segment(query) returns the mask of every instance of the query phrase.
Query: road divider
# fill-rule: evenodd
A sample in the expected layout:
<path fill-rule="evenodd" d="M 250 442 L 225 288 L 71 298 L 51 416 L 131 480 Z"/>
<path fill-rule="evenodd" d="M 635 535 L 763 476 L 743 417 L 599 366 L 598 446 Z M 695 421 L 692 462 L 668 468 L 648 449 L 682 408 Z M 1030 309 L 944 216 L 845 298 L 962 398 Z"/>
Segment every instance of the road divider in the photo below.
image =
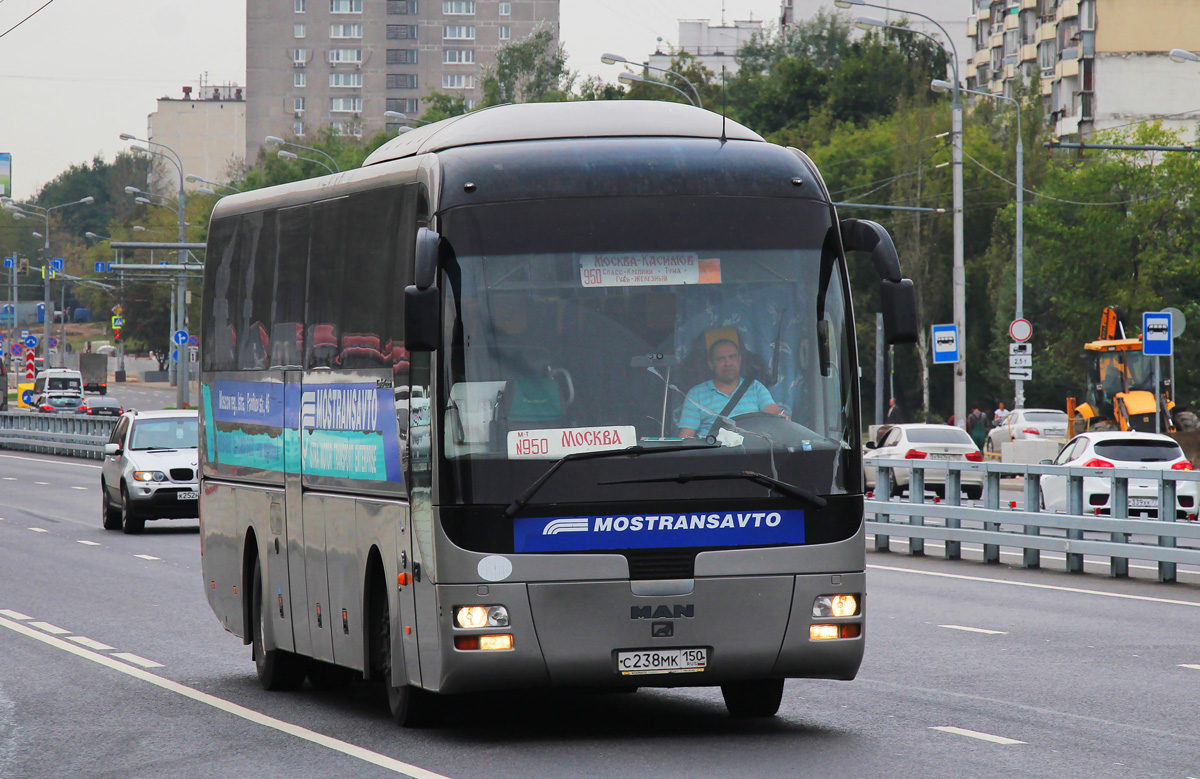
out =
<path fill-rule="evenodd" d="M 96 459 L 103 459 L 103 449 L 117 421 L 116 417 L 102 418 L 98 417 L 14 412 L 0 412 L 0 447 L 76 457 Z"/>

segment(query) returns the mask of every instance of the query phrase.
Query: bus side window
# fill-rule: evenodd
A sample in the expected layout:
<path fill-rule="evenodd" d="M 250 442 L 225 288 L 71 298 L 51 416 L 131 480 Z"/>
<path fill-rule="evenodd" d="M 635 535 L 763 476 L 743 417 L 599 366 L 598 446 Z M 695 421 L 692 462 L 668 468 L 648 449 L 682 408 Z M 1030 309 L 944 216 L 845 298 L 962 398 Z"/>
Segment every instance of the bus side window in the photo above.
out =
<path fill-rule="evenodd" d="M 308 336 L 305 363 L 306 368 L 337 368 L 340 348 L 341 323 L 343 312 L 343 287 L 347 268 L 346 237 L 345 233 L 348 199 L 344 197 L 314 204 L 310 210 L 311 236 L 308 269 L 308 290 L 315 291 L 307 297 L 308 305 L 305 318 Z M 357 260 L 350 269 L 349 273 L 358 273 Z"/>
<path fill-rule="evenodd" d="M 240 216 L 213 222 L 210 229 L 210 245 L 220 248 L 219 256 L 210 257 L 205 267 L 205 285 L 210 291 L 205 296 L 205 309 L 202 313 L 203 365 L 205 371 L 230 371 L 236 368 L 236 349 L 237 337 L 235 319 L 235 306 L 231 297 L 236 298 L 242 282 L 241 271 L 237 264 Z"/>
<path fill-rule="evenodd" d="M 269 349 L 269 335 L 263 321 L 269 319 L 271 299 L 273 292 L 276 236 L 274 212 L 267 214 L 260 212 L 244 215 L 242 225 L 245 239 L 241 243 L 243 262 L 243 283 L 236 310 L 239 331 L 243 337 L 238 341 L 238 370 L 260 370 L 266 368 Z"/>
<path fill-rule="evenodd" d="M 271 327 L 270 340 L 270 366 L 300 368 L 304 361 L 305 337 L 304 315 L 309 253 L 309 206 L 299 206 L 280 210 L 277 214 L 277 239 L 275 243 L 276 255 L 273 306 L 270 316 Z"/>

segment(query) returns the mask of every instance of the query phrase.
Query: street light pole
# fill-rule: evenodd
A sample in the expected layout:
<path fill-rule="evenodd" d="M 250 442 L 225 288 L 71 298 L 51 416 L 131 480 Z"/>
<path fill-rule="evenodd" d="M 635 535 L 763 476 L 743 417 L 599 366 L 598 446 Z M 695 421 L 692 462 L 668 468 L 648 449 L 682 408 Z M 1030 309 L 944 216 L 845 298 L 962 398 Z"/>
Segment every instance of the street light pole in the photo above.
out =
<path fill-rule="evenodd" d="M 951 156 L 953 199 L 953 265 L 952 280 L 953 320 L 957 332 L 960 360 L 955 367 L 954 386 L 954 425 L 965 429 L 967 403 L 966 398 L 965 260 L 964 237 L 963 167 L 962 135 L 963 131 L 963 110 L 960 89 L 957 48 L 952 38 L 940 22 L 922 13 L 863 0 L 835 0 L 835 5 L 841 8 L 857 6 L 871 7 L 920 17 L 935 25 L 947 39 L 942 48 L 949 44 L 953 79 L 952 101 Z M 863 18 L 862 22 L 876 26 L 889 27 L 886 23 Z M 895 28 L 903 31 L 916 32 L 907 28 Z"/>
<path fill-rule="evenodd" d="M 1012 97 L 964 88 L 959 89 L 964 92 L 992 99 L 1004 100 L 1013 103 L 1016 109 L 1017 132 L 1016 145 L 1015 244 L 1015 320 L 1023 319 L 1023 218 L 1024 190 L 1023 177 L 1024 158 L 1020 101 Z M 1023 380 L 1015 379 L 1015 389 L 1014 408 L 1024 408 L 1024 395 Z M 936 79 L 931 85 L 932 90 L 942 92 L 949 91 L 952 85 Z"/>
<path fill-rule="evenodd" d="M 634 63 L 620 55 L 609 53 L 604 53 L 601 58 L 601 63 L 610 65 L 620 63 L 633 64 L 646 69 L 664 73 L 675 76 L 688 85 L 695 99 L 693 105 L 703 108 L 702 102 L 698 91 L 695 84 L 681 74 L 675 71 L 654 66 L 647 63 Z"/>
<path fill-rule="evenodd" d="M 618 75 L 618 80 L 623 83 L 645 83 L 668 88 L 673 90 L 682 95 L 691 105 L 695 106 L 693 98 L 681 89 L 667 82 L 649 79 L 635 73 L 624 71 Z"/>

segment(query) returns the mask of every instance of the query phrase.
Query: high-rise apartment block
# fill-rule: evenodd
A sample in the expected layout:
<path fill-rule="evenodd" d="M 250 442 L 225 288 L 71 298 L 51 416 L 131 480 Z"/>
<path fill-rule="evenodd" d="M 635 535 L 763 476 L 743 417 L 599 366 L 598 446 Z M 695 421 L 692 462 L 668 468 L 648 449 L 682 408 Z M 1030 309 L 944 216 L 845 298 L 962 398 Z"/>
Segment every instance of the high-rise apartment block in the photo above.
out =
<path fill-rule="evenodd" d="M 423 112 L 422 99 L 433 91 L 464 97 L 471 106 L 480 99 L 482 70 L 493 63 L 498 50 L 546 25 L 558 38 L 559 0 L 247 0 L 247 161 L 252 162 L 267 135 L 303 139 L 326 127 L 346 135 L 361 136 L 399 125 L 385 118 L 384 111 L 397 111 L 415 119 Z"/>
<path fill-rule="evenodd" d="M 1017 79 L 1027 82 L 1037 73 L 1045 111 L 1058 138 L 1085 137 L 1093 131 L 1162 118 L 1166 127 L 1187 129 L 1188 140 L 1200 114 L 1194 97 L 1200 76 L 1194 67 L 1171 62 L 1167 53 L 1173 48 L 1200 50 L 1200 3 L 1195 0 L 971 0 L 967 31 L 973 41 L 973 53 L 965 74 L 968 87 L 1011 96 Z"/>

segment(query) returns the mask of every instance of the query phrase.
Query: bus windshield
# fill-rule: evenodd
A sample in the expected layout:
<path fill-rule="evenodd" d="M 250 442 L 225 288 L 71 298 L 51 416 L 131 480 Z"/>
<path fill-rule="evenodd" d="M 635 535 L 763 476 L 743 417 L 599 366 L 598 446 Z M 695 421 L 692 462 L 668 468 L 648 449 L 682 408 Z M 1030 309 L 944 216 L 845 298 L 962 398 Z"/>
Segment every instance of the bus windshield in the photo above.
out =
<path fill-rule="evenodd" d="M 447 269 L 440 435 L 456 502 L 506 502 L 558 458 L 580 452 L 691 445 L 684 451 L 652 457 L 656 472 L 756 469 L 822 494 L 847 490 L 843 453 L 852 447 L 857 430 L 854 365 L 842 268 L 831 235 L 832 218 L 827 204 L 799 199 L 715 197 L 681 198 L 588 198 L 481 205 L 454 209 L 443 217 L 442 229 L 455 254 Z M 588 461 L 593 480 L 569 479 L 572 489 L 556 491 L 555 502 L 611 500 L 601 487 L 623 457 Z M 760 487 L 722 483 L 720 490 L 734 494 Z"/>

